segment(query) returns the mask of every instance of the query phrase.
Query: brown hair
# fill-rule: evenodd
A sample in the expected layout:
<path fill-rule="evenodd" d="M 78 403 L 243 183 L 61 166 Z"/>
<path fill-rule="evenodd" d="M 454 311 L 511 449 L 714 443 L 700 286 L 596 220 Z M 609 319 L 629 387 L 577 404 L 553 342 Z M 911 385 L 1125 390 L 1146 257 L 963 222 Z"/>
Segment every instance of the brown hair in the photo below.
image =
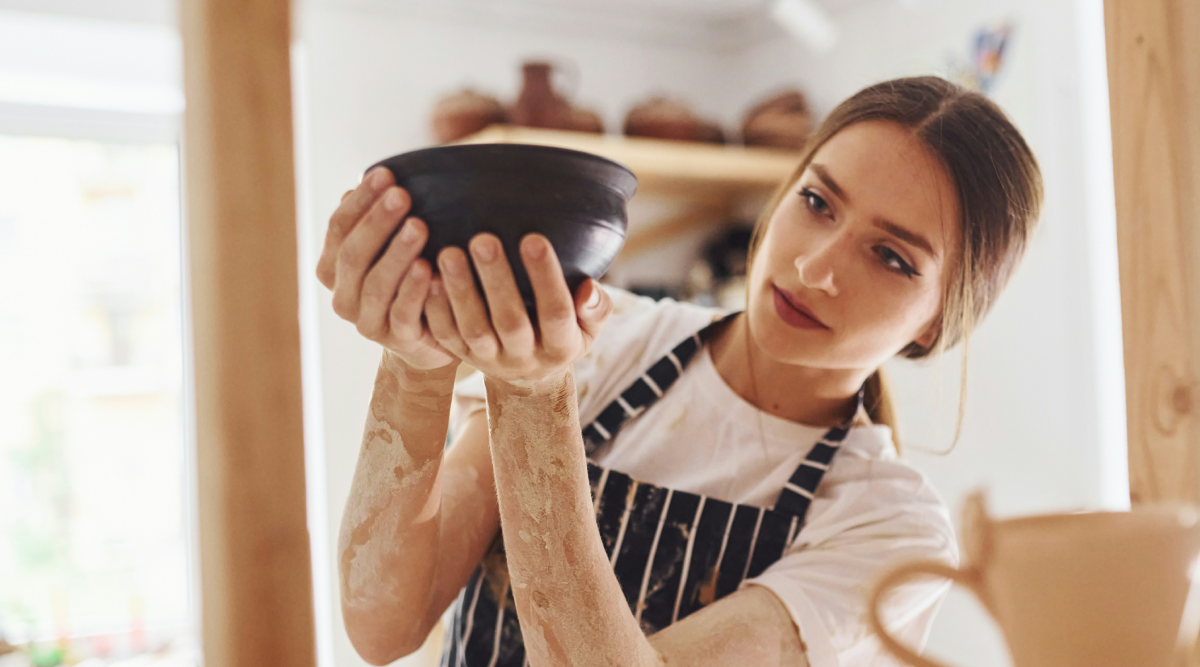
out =
<path fill-rule="evenodd" d="M 938 335 L 928 348 L 912 342 L 898 353 L 909 359 L 923 358 L 962 343 L 964 353 L 956 443 L 961 429 L 966 385 L 966 343 L 972 330 L 988 312 L 1015 269 L 1035 228 L 1043 197 L 1041 174 L 1033 153 L 1003 112 L 984 96 L 937 77 L 916 77 L 892 80 L 870 86 L 838 105 L 809 139 L 795 172 L 781 185 L 759 217 L 750 242 L 748 268 L 753 261 L 770 220 L 782 200 L 808 166 L 817 150 L 844 128 L 863 121 L 889 121 L 908 129 L 940 160 L 954 184 L 959 205 L 961 231 L 954 265 L 947 270 Z M 872 421 L 891 426 L 896 447 L 900 445 L 893 403 L 881 368 L 875 371 L 865 385 L 865 406 Z"/>

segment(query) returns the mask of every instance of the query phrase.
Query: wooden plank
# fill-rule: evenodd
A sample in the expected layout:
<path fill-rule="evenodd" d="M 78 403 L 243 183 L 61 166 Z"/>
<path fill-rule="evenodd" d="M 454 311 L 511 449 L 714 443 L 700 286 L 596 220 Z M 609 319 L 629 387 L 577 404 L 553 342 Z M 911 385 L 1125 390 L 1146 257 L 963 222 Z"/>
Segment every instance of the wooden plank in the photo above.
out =
<path fill-rule="evenodd" d="M 799 153 L 784 150 L 593 134 L 498 125 L 490 127 L 457 143 L 519 143 L 554 146 L 587 152 L 609 158 L 627 166 L 639 177 L 639 193 L 687 197 L 692 200 L 727 201 L 742 196 L 770 192 L 793 171 L 799 159 Z"/>
<path fill-rule="evenodd" d="M 1197 362 L 1200 356 L 1200 213 L 1200 4 L 1193 0 L 1105 0 L 1125 358 L 1131 495 L 1134 503 L 1168 500 L 1200 502 L 1200 431 Z"/>
<path fill-rule="evenodd" d="M 194 360 L 203 650 L 206 667 L 282 665 L 301 667 L 315 665 L 311 570 L 305 506 L 296 235 L 289 52 L 289 0 L 184 0 L 181 6 L 187 110 L 185 116 L 185 162 Z"/>

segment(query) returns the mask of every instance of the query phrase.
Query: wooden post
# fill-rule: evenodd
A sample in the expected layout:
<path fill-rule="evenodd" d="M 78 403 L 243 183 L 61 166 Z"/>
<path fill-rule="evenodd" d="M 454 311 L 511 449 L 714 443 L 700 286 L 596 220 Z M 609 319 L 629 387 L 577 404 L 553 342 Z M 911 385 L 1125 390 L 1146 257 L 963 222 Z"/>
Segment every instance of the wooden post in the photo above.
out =
<path fill-rule="evenodd" d="M 1131 497 L 1134 503 L 1167 500 L 1200 502 L 1200 256 L 1200 3 L 1195 0 L 1105 0 L 1105 12 L 1111 107 L 1126 380 Z"/>
<path fill-rule="evenodd" d="M 195 380 L 203 650 L 206 667 L 315 666 L 310 552 L 306 521 L 289 47 L 289 0 L 183 0 L 181 8 L 187 108 L 185 118 L 185 163 Z"/>

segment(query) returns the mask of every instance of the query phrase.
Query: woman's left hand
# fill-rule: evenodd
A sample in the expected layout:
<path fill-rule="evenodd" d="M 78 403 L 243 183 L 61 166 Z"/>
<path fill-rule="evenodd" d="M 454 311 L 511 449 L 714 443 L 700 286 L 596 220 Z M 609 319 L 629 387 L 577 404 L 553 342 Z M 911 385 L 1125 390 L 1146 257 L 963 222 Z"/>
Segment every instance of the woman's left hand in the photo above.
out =
<path fill-rule="evenodd" d="M 499 239 L 492 234 L 478 234 L 468 246 L 486 295 L 481 296 L 476 288 L 466 254 L 458 247 L 447 247 L 438 254 L 439 276 L 434 276 L 424 308 L 430 332 L 441 345 L 492 380 L 531 387 L 543 381 L 554 379 L 571 369 L 575 361 L 588 353 L 612 310 L 612 300 L 596 281 L 588 278 L 572 296 L 552 245 L 542 234 L 529 234 L 521 240 L 520 253 L 535 294 L 538 324 L 536 330 L 529 317 Z"/>

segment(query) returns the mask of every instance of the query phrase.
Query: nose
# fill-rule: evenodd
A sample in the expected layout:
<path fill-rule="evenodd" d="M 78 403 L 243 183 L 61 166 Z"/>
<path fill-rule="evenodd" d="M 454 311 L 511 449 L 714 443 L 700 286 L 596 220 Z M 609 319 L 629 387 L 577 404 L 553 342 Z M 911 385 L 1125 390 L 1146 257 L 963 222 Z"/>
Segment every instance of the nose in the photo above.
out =
<path fill-rule="evenodd" d="M 844 233 L 835 233 L 827 236 L 807 251 L 797 256 L 794 262 L 801 283 L 806 287 L 824 292 L 831 297 L 836 297 L 839 292 L 835 279 L 834 270 L 835 261 Z"/>

